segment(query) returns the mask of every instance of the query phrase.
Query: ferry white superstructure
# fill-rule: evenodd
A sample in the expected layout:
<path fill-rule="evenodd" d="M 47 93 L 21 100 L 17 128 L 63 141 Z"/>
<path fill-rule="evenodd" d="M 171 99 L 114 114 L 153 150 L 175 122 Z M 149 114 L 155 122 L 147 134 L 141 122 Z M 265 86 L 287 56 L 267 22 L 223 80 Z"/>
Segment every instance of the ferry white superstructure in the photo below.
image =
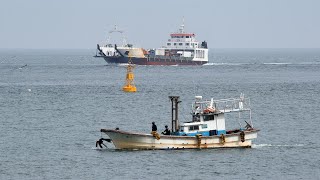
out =
<path fill-rule="evenodd" d="M 126 44 L 126 40 L 124 42 L 125 44 L 119 45 L 107 43 L 106 45 L 97 45 L 97 52 L 100 54 L 95 57 L 103 57 L 107 63 L 124 63 L 128 62 L 128 56 L 130 52 L 133 64 L 146 65 L 200 65 L 208 63 L 208 47 L 206 41 L 200 42 L 196 40 L 196 35 L 193 33 L 187 33 L 184 29 L 185 25 L 183 23 L 177 32 L 171 34 L 165 45 L 160 48 L 146 50 L 142 48 L 135 47 L 131 44 Z M 115 29 L 109 32 L 110 34 L 114 32 L 120 32 L 121 34 L 124 32 L 115 28 Z"/>

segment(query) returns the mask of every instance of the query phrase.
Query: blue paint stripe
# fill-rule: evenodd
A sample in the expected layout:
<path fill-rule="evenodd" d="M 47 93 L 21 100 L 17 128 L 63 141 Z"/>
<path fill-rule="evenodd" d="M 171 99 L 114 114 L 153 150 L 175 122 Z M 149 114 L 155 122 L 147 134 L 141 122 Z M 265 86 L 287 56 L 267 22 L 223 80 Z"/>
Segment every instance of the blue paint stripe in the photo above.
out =
<path fill-rule="evenodd" d="M 192 133 L 178 132 L 173 135 L 184 136 L 194 136 L 198 134 L 201 134 L 203 136 L 210 136 L 210 135 L 209 131 L 204 131 L 200 132 L 194 132 Z M 217 135 L 226 134 L 226 130 L 219 130 L 215 133 L 217 133 Z"/>
<path fill-rule="evenodd" d="M 218 130 L 217 133 L 218 135 L 225 134 L 226 134 L 226 130 Z"/>

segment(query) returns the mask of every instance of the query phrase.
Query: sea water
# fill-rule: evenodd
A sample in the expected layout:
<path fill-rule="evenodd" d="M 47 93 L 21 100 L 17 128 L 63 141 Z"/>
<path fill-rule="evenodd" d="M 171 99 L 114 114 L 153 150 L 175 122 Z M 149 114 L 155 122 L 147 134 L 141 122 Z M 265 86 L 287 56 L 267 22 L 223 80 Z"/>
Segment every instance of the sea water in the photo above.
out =
<path fill-rule="evenodd" d="M 93 58 L 96 50 L 11 50 L 1 49 L 0 54 L 0 161 L 0 179 L 319 179 L 320 175 L 320 55 L 320 49 L 211 49 L 209 64 L 202 66 L 137 66 L 134 70 L 137 93 L 126 93 L 121 90 L 125 82 L 126 67 L 117 65 L 109 65 L 100 58 Z M 115 150 L 108 144 L 109 149 L 98 150 L 95 146 L 95 141 L 104 136 L 100 132 L 101 128 L 118 128 L 129 131 L 149 133 L 151 129 L 151 122 L 155 121 L 161 132 L 166 124 L 170 125 L 171 114 L 171 104 L 168 96 L 180 96 L 179 121 L 190 121 L 191 104 L 195 95 L 201 95 L 204 99 L 238 97 L 242 93 L 251 98 L 253 126 L 261 130 L 253 143 L 253 147 L 244 149 L 219 149 L 148 151 L 123 151 Z M 227 125 L 237 126 L 237 120 L 227 119 Z"/>

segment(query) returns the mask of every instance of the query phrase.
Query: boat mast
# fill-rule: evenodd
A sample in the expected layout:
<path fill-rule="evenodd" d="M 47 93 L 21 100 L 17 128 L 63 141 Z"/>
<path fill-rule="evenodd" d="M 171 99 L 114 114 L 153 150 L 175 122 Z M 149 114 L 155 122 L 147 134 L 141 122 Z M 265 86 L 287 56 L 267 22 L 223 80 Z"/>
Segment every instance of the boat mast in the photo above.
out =
<path fill-rule="evenodd" d="M 180 25 L 179 32 L 181 33 L 185 33 L 184 30 L 184 25 L 185 27 L 184 22 L 184 18 L 183 16 L 182 25 Z"/>
<path fill-rule="evenodd" d="M 169 96 L 170 99 L 172 103 L 172 126 L 171 130 L 174 134 L 174 132 L 178 132 L 179 131 L 179 127 L 178 112 L 178 103 L 182 102 L 180 101 L 179 100 L 179 96 Z"/>
<path fill-rule="evenodd" d="M 122 37 L 123 45 L 122 46 L 126 45 L 127 44 L 126 39 L 124 33 L 124 31 L 123 30 L 119 30 L 117 25 L 114 25 L 114 29 L 113 29 L 109 31 L 109 35 L 107 39 L 107 43 L 111 42 L 111 34 L 117 32 L 115 33 L 120 33 Z"/>

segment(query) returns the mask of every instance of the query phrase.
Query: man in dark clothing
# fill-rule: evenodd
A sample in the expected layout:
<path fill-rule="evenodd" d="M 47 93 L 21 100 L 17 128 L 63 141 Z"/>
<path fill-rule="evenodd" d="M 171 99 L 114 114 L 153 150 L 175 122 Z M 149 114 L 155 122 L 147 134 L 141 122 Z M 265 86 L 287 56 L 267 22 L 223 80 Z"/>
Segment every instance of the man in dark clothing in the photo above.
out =
<path fill-rule="evenodd" d="M 161 133 L 165 135 L 170 135 L 170 130 L 169 130 L 167 125 L 165 125 L 165 130 Z"/>
<path fill-rule="evenodd" d="M 156 127 L 155 122 L 152 122 L 152 131 L 157 131 L 157 125 Z"/>
<path fill-rule="evenodd" d="M 154 137 L 158 140 L 160 139 L 160 136 L 157 132 L 157 125 L 156 127 L 155 122 L 152 122 L 152 132 L 151 133 L 153 136 Z"/>
<path fill-rule="evenodd" d="M 104 148 L 101 146 L 104 145 L 107 149 L 107 147 L 104 143 L 103 145 L 103 140 L 108 141 L 106 142 L 111 142 L 111 140 L 109 139 L 100 138 L 97 142 L 96 140 L 96 147 L 98 147 L 98 144 L 100 148 Z"/>

